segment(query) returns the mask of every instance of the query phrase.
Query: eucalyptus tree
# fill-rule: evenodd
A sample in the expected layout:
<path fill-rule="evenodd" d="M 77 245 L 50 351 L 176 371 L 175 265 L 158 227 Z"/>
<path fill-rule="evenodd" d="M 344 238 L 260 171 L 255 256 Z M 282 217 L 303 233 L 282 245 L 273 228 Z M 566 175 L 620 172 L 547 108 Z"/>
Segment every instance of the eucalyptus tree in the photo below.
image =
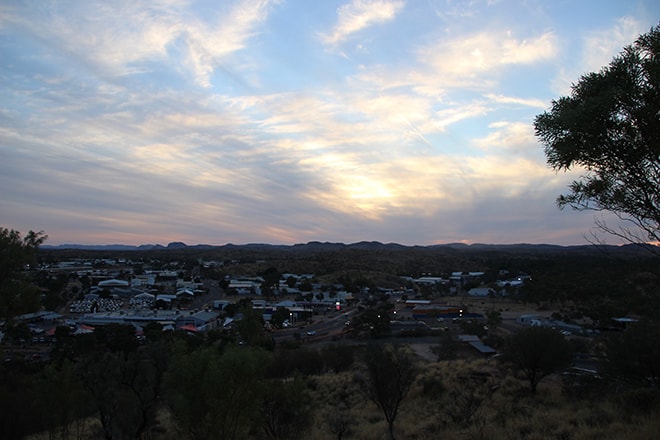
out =
<path fill-rule="evenodd" d="M 572 86 L 571 94 L 553 101 L 551 109 L 537 116 L 534 123 L 536 135 L 543 144 L 548 164 L 556 171 L 581 170 L 581 176 L 570 184 L 569 192 L 557 198 L 559 208 L 570 207 L 577 210 L 610 211 L 629 225 L 615 228 L 598 219 L 596 225 L 602 231 L 630 242 L 660 241 L 660 26 L 656 26 L 628 46 L 605 67 L 598 72 L 588 73 Z"/>
<path fill-rule="evenodd" d="M 408 347 L 379 344 L 372 344 L 367 347 L 364 358 L 365 373 L 356 375 L 356 381 L 365 395 L 382 411 L 388 425 L 389 439 L 395 440 L 394 424 L 401 408 L 402 403 L 410 391 L 418 373 L 415 355 Z"/>

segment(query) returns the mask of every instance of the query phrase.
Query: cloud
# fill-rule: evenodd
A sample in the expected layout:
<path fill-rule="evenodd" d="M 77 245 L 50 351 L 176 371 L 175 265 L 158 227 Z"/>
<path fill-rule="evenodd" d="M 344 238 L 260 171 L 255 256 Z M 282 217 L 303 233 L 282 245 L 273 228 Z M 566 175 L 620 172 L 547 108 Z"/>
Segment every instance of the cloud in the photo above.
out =
<path fill-rule="evenodd" d="M 644 28 L 640 22 L 630 17 L 621 17 L 610 29 L 591 32 L 585 35 L 583 45 L 583 61 L 580 67 L 589 71 L 598 71 L 602 67 L 608 65 L 614 56 L 620 53 L 624 47 L 633 43 L 639 35 L 649 31 Z"/>
<path fill-rule="evenodd" d="M 539 109 L 544 109 L 548 106 L 546 102 L 542 100 L 533 98 L 524 98 L 505 96 L 500 94 L 488 93 L 483 96 L 496 103 L 503 104 L 511 104 L 528 107 Z"/>
<path fill-rule="evenodd" d="M 488 125 L 490 132 L 486 137 L 473 139 L 473 144 L 485 152 L 499 153 L 503 156 L 525 157 L 544 163 L 542 146 L 536 140 L 532 124 L 527 122 L 517 121 L 497 121 Z"/>
<path fill-rule="evenodd" d="M 316 3 L 268 1 L 192 2 L 175 0 L 151 2 L 101 2 L 79 0 L 36 8 L 17 2 L 0 6 L 4 43 L 0 73 L 7 87 L 0 89 L 0 209 L 10 227 L 44 229 L 57 242 L 255 242 L 289 243 L 313 240 L 357 241 L 367 239 L 421 244 L 461 240 L 495 242 L 559 240 L 575 241 L 575 223 L 586 221 L 555 209 L 554 200 L 569 184 L 572 174 L 555 174 L 547 168 L 530 121 L 549 95 L 547 70 L 560 60 L 558 40 L 574 42 L 560 27 L 555 30 L 535 14 L 525 26 L 510 18 L 505 24 L 498 14 L 511 11 L 505 2 L 488 9 L 484 3 L 457 3 L 463 13 L 444 21 L 422 2 L 405 7 L 402 1 L 354 1 L 341 6 L 334 17 Z M 354 60 L 319 49 L 319 34 L 326 48 L 339 50 L 352 40 L 364 50 L 350 52 Z M 598 32 L 585 31 L 584 47 L 606 47 Z M 621 37 L 633 29 L 621 21 Z M 384 23 L 376 41 L 371 32 Z"/>
<path fill-rule="evenodd" d="M 342 6 L 337 10 L 337 23 L 333 29 L 327 34 L 320 34 L 321 40 L 328 45 L 336 45 L 346 40 L 354 34 L 372 25 L 385 23 L 394 19 L 397 14 L 402 10 L 405 4 L 403 1 L 389 0 L 354 0 L 350 3 Z"/>
<path fill-rule="evenodd" d="M 11 10 L 6 14 L 10 23 L 16 27 L 29 29 L 31 33 L 56 50 L 59 55 L 73 54 L 81 64 L 104 76 L 119 76 L 140 74 L 163 69 L 178 69 L 191 74 L 197 84 L 204 87 L 210 86 L 211 76 L 224 60 L 247 46 L 249 40 L 258 35 L 258 26 L 264 23 L 275 0 L 240 0 L 233 3 L 227 10 L 204 15 L 205 11 L 197 11 L 187 2 L 168 1 L 138 2 L 130 1 L 108 2 L 90 1 L 84 0 L 72 5 L 55 4 L 51 7 L 35 10 L 36 18 L 27 21 L 21 11 Z"/>
<path fill-rule="evenodd" d="M 272 1 L 266 0 L 248 0 L 236 4 L 221 20 L 208 26 L 199 24 L 186 29 L 184 37 L 188 45 L 188 55 L 189 65 L 192 69 L 198 84 L 206 87 L 210 86 L 210 77 L 216 67 L 228 56 L 246 47 L 247 41 L 257 34 L 257 26 L 263 23 L 268 15 Z"/>
<path fill-rule="evenodd" d="M 429 79 L 449 87 L 469 87 L 481 89 L 485 89 L 493 86 L 487 79 L 498 76 L 505 67 L 520 65 L 529 65 L 550 60 L 555 56 L 557 49 L 556 38 L 553 33 L 548 32 L 531 39 L 516 39 L 508 32 L 496 31 L 498 32 L 481 32 L 448 39 L 442 38 L 420 48 L 417 53 L 418 60 L 428 66 L 433 73 L 433 78 L 429 74 Z"/>
<path fill-rule="evenodd" d="M 574 62 L 564 64 L 570 67 L 561 67 L 557 76 L 552 82 L 553 89 L 559 94 L 566 95 L 570 93 L 571 85 L 579 81 L 581 76 L 591 72 L 598 72 L 604 67 L 608 66 L 614 57 L 621 53 L 624 47 L 633 44 L 638 37 L 649 30 L 637 19 L 630 17 L 620 17 L 610 27 L 602 29 L 588 31 L 583 34 L 580 42 L 581 46 L 580 55 Z"/>

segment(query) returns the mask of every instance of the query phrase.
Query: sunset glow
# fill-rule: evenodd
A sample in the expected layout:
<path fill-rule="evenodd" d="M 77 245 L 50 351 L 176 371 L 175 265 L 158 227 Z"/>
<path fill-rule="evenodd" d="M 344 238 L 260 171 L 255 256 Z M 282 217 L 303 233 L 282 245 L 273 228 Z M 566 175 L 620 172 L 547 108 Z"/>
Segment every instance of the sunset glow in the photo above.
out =
<path fill-rule="evenodd" d="M 546 166 L 543 150 L 533 135 L 533 118 L 570 89 L 582 74 L 598 69 L 660 20 L 658 1 L 448 1 L 378 0 L 328 1 L 284 0 L 187 1 L 83 1 L 33 3 L 9 0 L 0 5 L 0 219 L 4 228 L 44 230 L 49 236 L 48 244 L 238 243 L 260 242 L 290 244 L 315 240 L 350 242 L 369 240 L 415 244 L 458 242 L 584 244 L 595 215 L 557 210 L 555 199 L 580 172 L 556 174 Z"/>

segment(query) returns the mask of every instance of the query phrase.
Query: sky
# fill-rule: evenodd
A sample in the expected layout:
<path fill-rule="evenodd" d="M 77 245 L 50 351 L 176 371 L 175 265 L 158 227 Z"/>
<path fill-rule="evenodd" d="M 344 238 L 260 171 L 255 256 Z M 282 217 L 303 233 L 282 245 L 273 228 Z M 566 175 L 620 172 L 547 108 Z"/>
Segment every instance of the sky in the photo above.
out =
<path fill-rule="evenodd" d="M 557 209 L 556 199 L 583 170 L 556 173 L 546 164 L 543 147 L 534 136 L 533 118 L 551 107 L 552 100 L 566 95 L 582 75 L 607 65 L 621 50 L 660 21 L 660 3 L 655 0 L 359 0 L 337 1 L 283 0 L 3 1 L 0 5 L 0 226 L 25 232 L 43 230 L 49 237 L 46 244 L 142 244 L 181 241 L 188 244 L 342 242 L 375 241 L 413 245 L 452 243 L 513 243 L 586 244 L 596 214 Z"/>

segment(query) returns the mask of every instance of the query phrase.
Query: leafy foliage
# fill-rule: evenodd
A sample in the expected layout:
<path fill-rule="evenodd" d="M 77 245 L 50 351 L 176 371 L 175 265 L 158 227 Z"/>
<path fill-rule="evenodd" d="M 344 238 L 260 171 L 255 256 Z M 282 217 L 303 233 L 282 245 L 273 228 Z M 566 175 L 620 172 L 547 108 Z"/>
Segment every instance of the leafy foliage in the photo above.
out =
<path fill-rule="evenodd" d="M 647 237 L 641 237 L 630 231 L 614 231 L 601 222 L 602 229 L 632 241 L 660 241 L 660 25 L 638 39 L 634 44 L 629 46 L 606 67 L 599 72 L 585 75 L 573 86 L 571 96 L 553 101 L 551 110 L 535 117 L 536 134 L 544 145 L 547 162 L 554 170 L 567 170 L 578 167 L 587 172 L 570 185 L 570 193 L 560 196 L 557 201 L 560 207 L 568 206 L 580 210 L 589 209 L 610 211 L 632 222 L 645 233 Z"/>
<path fill-rule="evenodd" d="M 269 440 L 292 440 L 305 438 L 304 435 L 309 427 L 312 420 L 312 408 L 310 404 L 310 400 L 303 381 L 298 377 L 292 381 L 284 382 L 277 380 L 273 380 L 265 384 L 261 407 L 261 414 L 264 430 Z"/>
<path fill-rule="evenodd" d="M 619 378 L 648 387 L 657 389 L 660 385 L 660 325 L 656 322 L 642 321 L 633 324 L 630 328 L 625 331 L 611 335 L 607 343 L 607 354 L 610 372 Z"/>
<path fill-rule="evenodd" d="M 184 430 L 194 439 L 220 438 L 225 440 L 246 437 L 258 412 L 259 395 L 261 391 L 265 355 L 260 349 L 231 349 L 223 353 L 212 347 L 203 347 L 186 356 L 178 356 L 166 376 L 166 382 L 168 389 L 168 400 L 174 415 Z"/>
<path fill-rule="evenodd" d="M 366 369 L 366 375 L 356 377 L 359 385 L 367 397 L 381 409 L 387 421 L 391 440 L 395 439 L 394 424 L 401 405 L 411 388 L 418 373 L 414 355 L 409 348 L 400 346 L 373 344 L 367 347 L 364 361 Z"/>
<path fill-rule="evenodd" d="M 504 360 L 511 363 L 524 374 L 528 381 L 532 393 L 536 393 L 537 386 L 542 379 L 554 372 L 569 365 L 573 357 L 572 347 L 560 333 L 552 329 L 543 327 L 531 327 L 522 330 L 510 337 L 504 352 Z"/>
<path fill-rule="evenodd" d="M 38 292 L 34 286 L 30 286 L 29 281 L 23 273 L 26 268 L 35 266 L 37 249 L 48 237 L 42 232 L 29 231 L 25 237 L 21 237 L 20 232 L 0 227 L 0 318 L 11 320 L 14 316 L 24 313 L 35 312 L 39 306 Z"/>

